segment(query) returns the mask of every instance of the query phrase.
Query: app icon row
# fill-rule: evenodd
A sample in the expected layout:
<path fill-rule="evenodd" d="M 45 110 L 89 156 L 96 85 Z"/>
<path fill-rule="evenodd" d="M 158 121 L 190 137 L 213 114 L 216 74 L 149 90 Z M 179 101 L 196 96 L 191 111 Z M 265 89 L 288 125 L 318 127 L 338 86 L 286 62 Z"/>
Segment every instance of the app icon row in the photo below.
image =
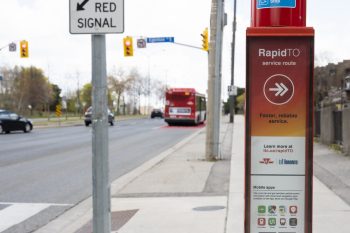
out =
<path fill-rule="evenodd" d="M 275 218 L 258 218 L 258 226 L 276 226 L 277 224 L 277 219 Z M 289 226 L 296 227 L 298 223 L 297 218 L 290 218 L 289 221 Z M 287 226 L 287 220 L 289 219 L 284 218 L 280 218 L 279 221 L 279 226 Z"/>
<path fill-rule="evenodd" d="M 258 213 L 261 214 L 267 214 L 265 213 L 271 214 L 275 214 L 280 213 L 278 214 L 285 215 L 287 212 L 293 215 L 298 213 L 298 207 L 295 205 L 289 206 L 287 209 L 287 206 L 282 205 L 278 206 L 278 211 L 276 205 L 271 205 L 267 206 L 263 205 L 259 205 L 258 208 Z"/>

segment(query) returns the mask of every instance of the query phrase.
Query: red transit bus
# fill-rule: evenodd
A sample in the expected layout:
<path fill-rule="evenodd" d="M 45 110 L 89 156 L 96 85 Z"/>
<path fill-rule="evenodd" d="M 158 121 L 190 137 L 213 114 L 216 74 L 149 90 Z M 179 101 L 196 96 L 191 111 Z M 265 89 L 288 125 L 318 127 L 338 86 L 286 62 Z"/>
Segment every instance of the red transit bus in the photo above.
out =
<path fill-rule="evenodd" d="M 166 98 L 165 111 L 164 118 L 168 125 L 183 124 L 193 124 L 197 125 L 203 123 L 206 118 L 206 99 L 204 95 L 197 93 L 194 88 L 172 88 L 166 91 Z"/>

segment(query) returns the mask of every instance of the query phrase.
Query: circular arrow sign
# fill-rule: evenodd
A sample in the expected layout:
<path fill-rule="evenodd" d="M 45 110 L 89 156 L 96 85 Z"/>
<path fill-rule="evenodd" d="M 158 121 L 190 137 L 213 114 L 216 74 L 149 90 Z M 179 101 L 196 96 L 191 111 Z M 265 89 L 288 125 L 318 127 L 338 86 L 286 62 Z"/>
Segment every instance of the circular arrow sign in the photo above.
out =
<path fill-rule="evenodd" d="M 140 48 L 146 48 L 146 40 L 144 39 L 138 39 L 137 42 L 137 47 Z"/>
<path fill-rule="evenodd" d="M 281 74 L 275 74 L 268 78 L 265 83 L 263 89 L 264 95 L 267 100 L 271 103 L 277 105 L 282 105 L 288 103 L 292 98 L 294 94 L 294 85 L 292 81 L 288 76 Z"/>

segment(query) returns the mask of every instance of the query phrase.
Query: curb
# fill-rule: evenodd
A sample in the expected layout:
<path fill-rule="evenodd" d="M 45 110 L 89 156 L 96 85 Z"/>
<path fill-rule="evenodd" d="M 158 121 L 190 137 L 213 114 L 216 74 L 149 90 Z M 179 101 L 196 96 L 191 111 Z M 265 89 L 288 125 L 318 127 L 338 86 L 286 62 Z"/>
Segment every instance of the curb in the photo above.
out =
<path fill-rule="evenodd" d="M 242 143 L 236 140 L 235 135 L 239 126 L 245 122 L 237 122 L 237 119 L 233 126 L 232 137 L 231 159 L 230 174 L 230 184 L 227 202 L 227 209 L 226 224 L 224 233 L 244 233 L 244 181 L 244 162 L 238 163 L 236 162 L 242 160 L 241 155 L 242 151 L 244 151 L 244 142 Z"/>

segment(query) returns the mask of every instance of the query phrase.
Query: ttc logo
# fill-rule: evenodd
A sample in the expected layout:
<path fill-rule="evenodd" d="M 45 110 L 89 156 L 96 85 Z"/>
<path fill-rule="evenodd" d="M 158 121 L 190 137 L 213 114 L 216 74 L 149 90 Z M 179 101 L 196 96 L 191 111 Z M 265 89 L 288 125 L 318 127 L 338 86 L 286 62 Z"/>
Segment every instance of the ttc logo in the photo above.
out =
<path fill-rule="evenodd" d="M 275 162 L 270 158 L 264 158 L 260 161 L 259 162 L 259 163 L 269 165 L 267 164 L 272 164 Z"/>

